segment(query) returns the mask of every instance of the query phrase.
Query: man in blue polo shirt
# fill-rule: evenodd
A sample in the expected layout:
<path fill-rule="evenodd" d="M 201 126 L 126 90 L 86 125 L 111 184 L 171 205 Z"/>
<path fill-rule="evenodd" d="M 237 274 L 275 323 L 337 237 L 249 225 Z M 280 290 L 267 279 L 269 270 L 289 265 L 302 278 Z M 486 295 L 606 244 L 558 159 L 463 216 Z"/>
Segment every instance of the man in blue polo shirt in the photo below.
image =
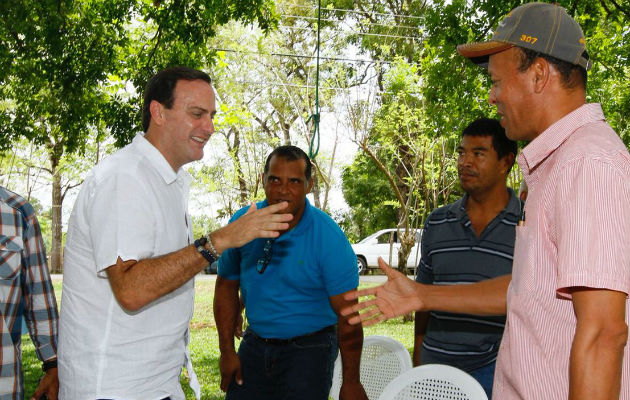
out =
<path fill-rule="evenodd" d="M 288 229 L 277 238 L 255 240 L 241 247 L 227 250 L 222 254 L 219 263 L 214 302 L 214 312 L 220 343 L 221 390 L 227 391 L 226 400 L 277 400 L 327 400 L 331 385 L 334 362 L 339 348 L 343 365 L 343 381 L 339 399 L 368 400 L 359 380 L 359 367 L 363 336 L 362 327 L 349 325 L 338 312 L 354 302 L 344 300 L 343 294 L 358 287 L 358 274 L 355 255 L 343 232 L 327 214 L 310 205 L 306 197 L 312 186 L 310 158 L 296 146 L 280 146 L 268 156 L 262 177 L 267 200 L 257 204 L 258 209 L 284 201 L 289 203 L 288 210 L 293 216 Z M 240 311 L 239 287 L 249 326 L 245 332 L 237 353 L 234 344 L 234 333 Z M 248 211 L 244 208 L 235 214 L 231 221 L 236 220 Z"/>
<path fill-rule="evenodd" d="M 497 120 L 483 118 L 474 121 L 464 129 L 461 143 L 458 149 L 458 174 L 465 195 L 456 202 L 434 210 L 425 222 L 422 241 L 422 255 L 418 270 L 417 281 L 426 284 L 447 285 L 471 283 L 511 274 L 516 225 L 520 216 L 521 204 L 513 191 L 506 187 L 506 178 L 514 162 L 517 149 L 516 143 L 506 137 L 505 131 Z M 436 363 L 450 365 L 467 371 L 481 383 L 490 398 L 492 387 L 495 363 L 505 323 L 505 316 L 480 316 L 433 311 L 416 313 L 413 365 Z"/>

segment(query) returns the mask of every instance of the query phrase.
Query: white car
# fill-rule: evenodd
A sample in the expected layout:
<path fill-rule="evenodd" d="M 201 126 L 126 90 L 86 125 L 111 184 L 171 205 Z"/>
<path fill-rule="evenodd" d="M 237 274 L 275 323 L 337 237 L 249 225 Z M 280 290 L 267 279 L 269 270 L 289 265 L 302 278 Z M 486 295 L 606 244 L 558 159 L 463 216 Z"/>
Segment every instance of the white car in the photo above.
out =
<path fill-rule="evenodd" d="M 398 251 L 401 245 L 398 239 L 398 231 L 394 228 L 380 230 L 373 234 L 352 245 L 352 247 L 357 257 L 358 270 L 360 274 L 367 272 L 368 268 L 378 268 L 378 258 L 381 257 L 393 267 L 397 269 L 398 263 Z M 409 255 L 407 262 L 407 267 L 415 271 L 420 259 L 420 241 L 422 234 L 422 229 L 415 229 L 415 236 L 416 242 Z M 391 242 L 391 261 L 390 258 L 390 240 Z"/>

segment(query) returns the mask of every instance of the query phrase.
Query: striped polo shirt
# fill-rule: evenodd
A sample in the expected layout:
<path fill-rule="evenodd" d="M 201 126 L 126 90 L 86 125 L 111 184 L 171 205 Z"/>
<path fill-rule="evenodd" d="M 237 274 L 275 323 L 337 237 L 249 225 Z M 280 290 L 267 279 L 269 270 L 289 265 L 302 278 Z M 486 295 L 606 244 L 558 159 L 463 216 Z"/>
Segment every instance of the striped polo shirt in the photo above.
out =
<path fill-rule="evenodd" d="M 520 214 L 520 202 L 513 191 L 508 188 L 510 198 L 507 205 L 486 227 L 479 237 L 475 233 L 465 208 L 468 195 L 451 204 L 434 210 L 426 220 L 422 240 L 422 255 L 418 269 L 417 281 L 428 284 L 443 285 L 466 284 L 486 280 L 511 273 L 515 236 L 515 230 Z M 496 359 L 505 323 L 505 316 L 480 316 L 431 311 L 421 351 L 422 364 L 435 363 L 451 365 L 469 372 L 490 363 Z"/>

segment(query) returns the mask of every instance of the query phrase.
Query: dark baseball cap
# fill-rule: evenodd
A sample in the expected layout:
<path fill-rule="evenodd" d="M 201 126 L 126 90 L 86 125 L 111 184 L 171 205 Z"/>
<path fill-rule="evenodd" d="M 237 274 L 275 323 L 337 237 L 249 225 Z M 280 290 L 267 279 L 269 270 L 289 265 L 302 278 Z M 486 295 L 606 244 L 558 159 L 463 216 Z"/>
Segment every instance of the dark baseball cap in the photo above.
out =
<path fill-rule="evenodd" d="M 589 70 L 591 66 L 586 48 L 586 42 L 581 27 L 573 18 L 569 16 L 564 8 L 556 4 L 535 2 L 522 5 L 512 10 L 499 24 L 490 41 L 469 43 L 457 46 L 457 51 L 463 56 L 478 64 L 487 65 L 489 56 L 516 46 L 554 57 Z"/>

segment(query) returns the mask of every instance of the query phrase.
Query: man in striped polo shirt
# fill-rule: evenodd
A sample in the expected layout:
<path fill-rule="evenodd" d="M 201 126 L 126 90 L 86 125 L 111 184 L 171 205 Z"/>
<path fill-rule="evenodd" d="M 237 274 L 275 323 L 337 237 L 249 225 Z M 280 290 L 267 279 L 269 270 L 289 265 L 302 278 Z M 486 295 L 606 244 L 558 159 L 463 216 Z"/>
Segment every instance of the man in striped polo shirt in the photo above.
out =
<path fill-rule="evenodd" d="M 514 163 L 517 150 L 517 143 L 507 138 L 504 129 L 496 119 L 481 118 L 474 121 L 463 130 L 461 143 L 458 149 L 458 175 L 465 195 L 456 202 L 434 210 L 425 222 L 422 240 L 422 255 L 418 269 L 417 281 L 425 284 L 442 285 L 467 284 L 511 274 L 514 245 L 515 230 L 520 214 L 520 202 L 513 190 L 506 187 L 506 178 Z M 439 363 L 453 366 L 469 372 L 481 383 L 490 399 L 496 359 L 505 323 L 505 315 L 485 316 L 435 311 L 416 312 L 414 353 L 413 357 L 414 365 Z"/>

